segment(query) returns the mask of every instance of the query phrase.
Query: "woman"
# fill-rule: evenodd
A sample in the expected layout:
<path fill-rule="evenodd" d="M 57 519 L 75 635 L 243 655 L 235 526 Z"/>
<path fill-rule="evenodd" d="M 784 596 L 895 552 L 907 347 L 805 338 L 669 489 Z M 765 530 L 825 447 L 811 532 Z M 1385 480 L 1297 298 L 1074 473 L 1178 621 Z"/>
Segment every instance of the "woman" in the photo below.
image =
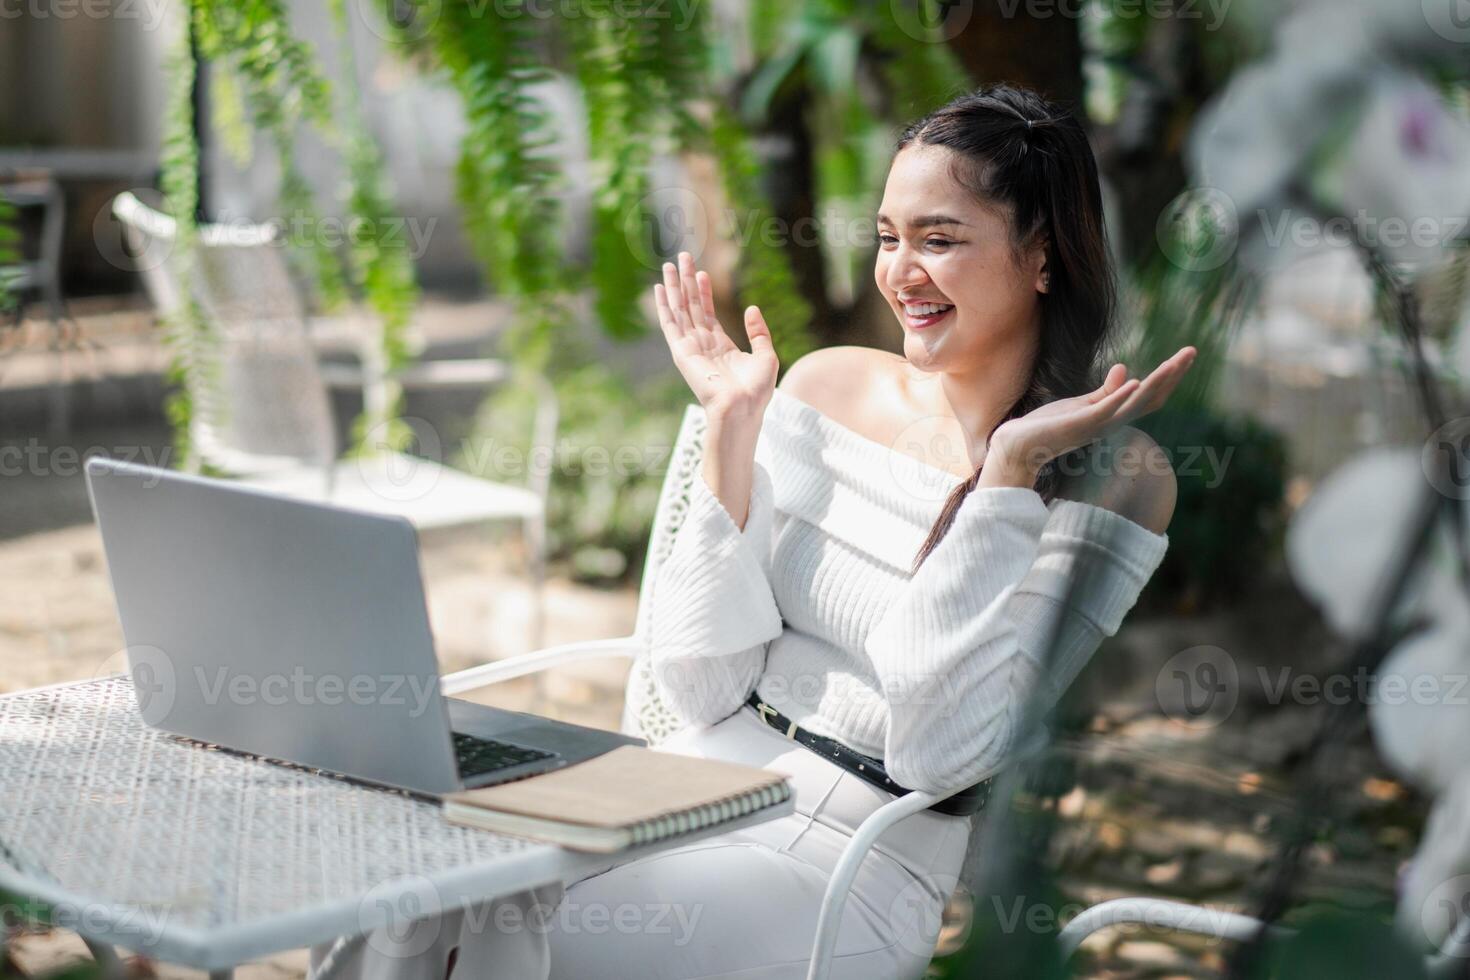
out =
<path fill-rule="evenodd" d="M 707 414 L 705 454 L 685 519 L 651 592 L 650 661 L 663 700 L 689 724 L 659 748 L 789 772 L 797 795 L 795 814 L 608 869 L 563 888 L 557 885 L 432 921 L 432 940 L 376 935 L 348 965 L 370 975 L 481 978 L 799 978 L 805 975 L 823 889 L 844 846 L 863 819 L 895 796 L 881 785 L 958 795 L 891 828 L 866 859 L 844 911 L 833 969 L 835 977 L 921 977 L 935 941 L 934 926 L 965 856 L 977 794 L 967 792 L 1001 767 L 1012 750 L 1024 699 L 1058 694 L 1130 607 L 1165 552 L 1175 479 L 1160 449 L 1126 423 L 1162 405 L 1194 358 L 1186 347 L 1140 382 L 1115 363 L 1098 384 L 1092 373 L 1112 322 L 1114 297 L 1095 162 L 1078 121 L 1033 93 L 999 85 L 963 96 L 910 126 L 900 137 L 881 203 L 875 281 L 904 329 L 903 357 L 853 346 L 816 351 L 793 364 L 780 384 L 770 331 L 755 306 L 745 310 L 749 354 L 732 343 L 715 317 L 709 278 L 683 253 L 654 289 L 659 320 L 676 365 Z M 857 769 L 854 753 L 883 763 L 890 784 Z"/>

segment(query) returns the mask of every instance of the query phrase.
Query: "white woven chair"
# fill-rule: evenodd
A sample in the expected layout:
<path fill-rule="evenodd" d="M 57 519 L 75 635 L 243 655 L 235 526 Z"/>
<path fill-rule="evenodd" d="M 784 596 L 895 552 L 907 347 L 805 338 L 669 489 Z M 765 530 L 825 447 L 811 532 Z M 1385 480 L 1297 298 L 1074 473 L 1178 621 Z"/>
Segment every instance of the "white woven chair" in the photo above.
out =
<path fill-rule="evenodd" d="M 209 336 L 188 341 L 183 352 L 192 364 L 190 436 L 197 460 L 239 477 L 244 483 L 286 495 L 405 517 L 420 530 L 506 520 L 520 522 L 533 590 L 532 650 L 543 644 L 546 500 L 551 472 L 534 466 L 525 485 L 501 483 L 463 473 L 431 459 L 377 448 L 349 458 L 339 458 L 328 387 L 361 389 L 365 406 L 383 408 L 392 384 L 421 389 L 483 388 L 511 377 L 508 364 L 492 359 L 419 362 L 391 375 L 382 369 L 374 347 L 364 336 L 360 366 L 319 364 L 302 304 L 271 225 L 207 225 L 200 227 L 190 289 L 209 326 Z M 180 310 L 183 301 L 174 220 L 127 192 L 113 199 L 113 212 L 123 223 L 149 296 L 163 315 Z M 536 376 L 539 400 L 532 441 L 534 449 L 550 451 L 557 422 L 557 402 L 548 381 Z"/>

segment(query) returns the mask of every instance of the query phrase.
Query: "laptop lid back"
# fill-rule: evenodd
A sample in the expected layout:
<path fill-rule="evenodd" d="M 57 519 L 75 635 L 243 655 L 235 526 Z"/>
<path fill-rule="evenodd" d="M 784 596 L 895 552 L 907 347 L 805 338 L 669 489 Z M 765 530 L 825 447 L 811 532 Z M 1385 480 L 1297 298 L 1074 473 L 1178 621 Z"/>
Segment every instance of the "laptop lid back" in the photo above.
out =
<path fill-rule="evenodd" d="M 85 469 L 128 650 L 129 666 L 145 722 L 161 730 L 234 749 L 429 794 L 450 792 L 460 787 L 423 592 L 415 532 L 406 520 L 282 498 L 222 481 L 93 456 Z"/>

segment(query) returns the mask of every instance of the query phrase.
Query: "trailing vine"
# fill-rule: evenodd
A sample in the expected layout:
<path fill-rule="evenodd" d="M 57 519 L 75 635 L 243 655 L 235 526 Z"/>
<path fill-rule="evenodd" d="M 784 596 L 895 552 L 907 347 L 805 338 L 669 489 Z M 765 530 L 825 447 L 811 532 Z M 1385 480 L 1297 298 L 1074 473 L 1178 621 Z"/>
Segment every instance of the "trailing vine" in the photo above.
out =
<path fill-rule="evenodd" d="M 397 218 L 383 176 L 385 166 L 381 152 L 369 133 L 357 98 L 355 53 L 350 39 L 345 0 L 329 0 L 348 83 L 342 86 L 346 127 L 344 151 L 349 185 L 347 211 L 354 218 L 349 239 L 351 280 L 378 317 L 377 347 L 381 353 L 381 368 L 389 377 L 412 361 L 406 335 L 410 318 L 420 296 L 405 238 L 391 233 Z M 403 411 L 402 385 L 389 379 L 384 382 L 383 404 L 366 403 L 351 435 L 354 446 L 361 447 L 375 430 L 388 445 L 404 449 L 413 435 L 401 418 Z"/>
<path fill-rule="evenodd" d="M 252 150 L 249 127 L 268 137 L 282 174 L 278 193 L 283 235 L 293 262 L 315 286 L 319 305 L 327 311 L 339 310 L 356 295 L 376 314 L 378 356 L 370 369 L 390 374 L 412 360 L 404 335 L 419 294 L 405 243 L 392 234 L 395 218 L 382 176 L 384 163 L 365 129 L 352 84 L 344 86 L 346 105 L 337 113 L 331 86 L 318 69 L 310 47 L 292 35 L 285 6 L 278 0 L 188 0 L 188 18 L 198 56 L 209 62 L 215 128 L 232 158 L 249 161 Z M 176 268 L 192 276 L 199 162 L 191 100 L 197 67 L 188 45 L 167 64 L 172 89 L 162 165 L 164 191 L 179 226 Z M 305 123 L 341 153 L 346 167 L 348 247 L 343 254 L 335 251 L 318 231 L 322 226 L 314 192 L 296 163 L 297 131 Z M 211 334 L 208 325 L 192 304 L 179 323 L 166 324 L 176 358 L 169 377 L 174 387 L 166 410 L 178 443 L 185 446 L 194 399 L 214 389 L 200 359 L 185 353 Z M 352 430 L 355 449 L 373 432 L 395 447 L 405 445 L 410 433 L 397 418 L 402 412 L 401 389 L 389 379 L 382 403 L 369 399 Z M 336 2 L 333 11 L 351 71 L 350 49 L 345 43 L 345 7 Z"/>
<path fill-rule="evenodd" d="M 286 220 L 285 237 L 293 255 L 306 264 L 319 291 L 321 304 L 328 310 L 340 309 L 349 295 L 343 261 L 313 232 L 321 227 L 314 194 L 296 163 L 297 127 L 304 122 L 331 138 L 335 131 L 330 85 L 317 69 L 309 46 L 292 36 L 284 4 L 278 0 L 190 0 L 199 56 L 210 63 L 211 71 L 232 74 L 243 98 L 251 124 L 271 141 L 280 171 L 279 203 Z"/>
<path fill-rule="evenodd" d="M 550 359 L 552 333 L 569 320 L 563 307 L 560 209 L 554 194 L 561 184 L 557 162 L 544 150 L 553 140 L 548 114 L 530 89 L 552 77 L 536 56 L 543 40 L 521 0 L 508 0 L 480 10 L 452 0 L 445 3 L 429 41 L 432 56 L 444 67 L 462 99 L 467 125 L 456 173 L 458 193 L 470 242 L 498 291 L 514 301 L 517 317 L 505 340 L 514 360 L 524 366 L 539 370 Z"/>
<path fill-rule="evenodd" d="M 615 338 L 631 339 L 649 331 L 646 315 L 637 305 L 658 265 L 650 203 L 650 166 L 657 153 L 679 150 L 707 151 L 739 170 L 724 169 L 725 186 L 746 209 L 764 215 L 755 155 L 737 122 L 717 139 L 700 121 L 698 107 L 716 101 L 718 66 L 713 64 L 705 5 L 690 7 L 687 20 L 677 20 L 665 4 L 626 5 L 614 10 L 595 0 L 568 0 L 551 18 L 532 17 L 519 2 L 480 6 L 447 0 L 423 32 L 414 24 L 392 23 L 404 48 L 424 55 L 443 70 L 463 101 L 467 124 L 456 177 L 469 236 L 492 284 L 517 302 L 517 314 L 507 344 L 516 363 L 543 368 L 551 357 L 553 333 L 570 321 L 564 305 L 572 289 L 588 284 L 602 331 Z M 566 185 L 560 162 L 543 151 L 553 139 L 542 98 L 533 88 L 551 79 L 551 64 L 562 64 L 576 81 L 585 107 L 592 190 L 590 250 L 586 268 L 579 268 L 560 248 L 561 216 L 555 193 Z M 797 293 L 781 249 L 757 241 L 743 246 L 740 281 L 742 300 L 783 311 L 782 335 L 794 349 L 806 349 L 810 310 Z"/>
<path fill-rule="evenodd" d="M 468 238 L 495 290 L 512 301 L 515 313 L 504 344 L 517 366 L 545 371 L 556 349 L 555 339 L 572 321 L 571 296 L 588 285 L 603 332 L 620 340 L 642 335 L 649 329 L 639 303 L 658 255 L 650 206 L 650 167 L 657 154 L 680 150 L 709 153 L 718 166 L 725 195 L 757 223 L 771 214 L 749 125 L 752 107 L 782 84 L 784 74 L 805 63 L 816 96 L 808 117 L 819 144 L 815 178 L 822 205 L 859 219 L 885 159 L 888 118 L 936 105 L 964 84 L 964 75 L 944 45 L 910 37 L 876 6 L 859 0 L 808 0 L 800 5 L 761 0 L 751 7 L 750 38 L 760 65 L 752 77 L 737 66 L 732 39 L 712 32 L 708 5 L 695 5 L 675 16 L 666 5 L 649 3 L 610 11 L 600 0 L 569 0 L 548 17 L 519 0 L 490 5 L 444 0 L 425 30 L 389 20 L 403 51 L 422 55 L 442 71 L 462 101 L 467 126 L 454 176 Z M 355 67 L 347 32 L 348 0 L 329 0 L 347 82 L 335 96 L 309 45 L 292 35 L 284 0 L 186 0 L 198 55 L 210 64 L 211 121 L 230 155 L 249 160 L 252 128 L 267 139 L 280 166 L 280 201 L 292 256 L 329 310 L 357 296 L 378 315 L 380 358 L 390 372 L 410 359 L 404 332 L 418 295 L 405 245 L 384 235 L 394 219 L 381 153 L 368 135 L 354 89 Z M 543 91 L 559 64 L 575 79 L 585 105 L 592 182 L 591 249 L 584 266 L 565 254 L 559 193 L 567 188 Z M 799 287 L 786 249 L 760 234 L 742 240 L 736 280 L 739 306 L 756 301 L 780 327 L 776 343 L 786 364 L 812 347 L 813 304 Z M 341 254 L 320 240 L 315 195 L 296 164 L 297 136 L 305 126 L 341 152 L 348 190 L 342 202 L 353 232 Z M 177 190 L 198 180 L 198 149 L 178 145 L 165 154 L 165 180 L 177 214 L 185 200 Z M 401 392 L 392 386 L 386 403 L 364 412 L 353 429 L 355 443 L 401 412 Z M 859 251 L 823 240 L 837 283 L 855 281 Z M 878 68 L 886 98 L 881 117 L 855 75 L 863 57 Z M 193 59 L 172 59 L 173 103 L 192 126 L 181 100 L 194 83 Z M 180 430 L 187 424 L 191 384 L 181 384 L 169 416 Z M 194 248 L 192 219 L 181 223 L 183 252 Z M 389 424 L 394 439 L 406 431 Z"/>
<path fill-rule="evenodd" d="M 773 333 L 772 342 L 781 364 L 788 365 L 815 346 L 808 329 L 812 318 L 812 307 L 797 288 L 791 267 L 780 247 L 761 235 L 753 235 L 742 253 L 740 271 L 742 296 L 760 297 L 763 314 L 767 322 L 780 325 Z M 722 107 L 717 110 L 711 133 L 711 147 L 719 160 L 727 199 L 743 202 L 754 214 L 765 215 L 770 211 L 760 184 L 760 170 L 747 135 L 731 111 Z"/>
<path fill-rule="evenodd" d="M 779 118 L 798 116 L 810 139 L 810 214 L 786 216 L 795 220 L 812 219 L 854 231 L 871 220 L 892 150 L 892 138 L 899 125 L 942 104 L 969 87 L 965 70 L 937 32 L 943 19 L 932 0 L 917 0 L 930 8 L 926 17 L 916 13 L 900 25 L 897 5 L 876 4 L 868 0 L 809 0 L 798 4 L 759 0 L 751 6 L 751 40 L 756 67 L 739 91 L 739 111 L 746 128 L 777 127 Z M 805 285 L 823 290 L 823 314 L 852 309 L 872 259 L 872 243 L 854 233 L 819 235 L 823 266 L 820 282 Z"/>
<path fill-rule="evenodd" d="M 590 274 L 595 287 L 595 308 L 606 332 L 615 337 L 634 337 L 646 331 L 646 322 L 637 305 L 655 253 L 647 225 L 633 212 L 650 190 L 648 173 L 657 142 L 666 142 L 669 130 L 667 89 L 654 67 L 659 49 L 656 23 L 637 13 L 627 18 L 581 16 L 567 20 L 567 33 L 586 108 L 593 184 Z"/>
<path fill-rule="evenodd" d="M 171 261 L 179 292 L 179 307 L 161 313 L 162 326 L 170 358 L 164 376 L 171 389 L 164 403 L 165 416 L 173 427 L 176 456 L 185 467 L 198 468 L 204 464 L 193 443 L 190 428 L 196 400 L 212 400 L 219 383 L 218 340 L 197 302 L 192 286 L 195 272 L 198 155 L 192 95 L 196 69 L 192 50 L 193 28 L 187 17 L 165 60 L 165 71 L 172 80 L 162 120 L 161 188 L 175 222 Z M 211 404 L 216 419 L 222 421 L 222 410 Z"/>

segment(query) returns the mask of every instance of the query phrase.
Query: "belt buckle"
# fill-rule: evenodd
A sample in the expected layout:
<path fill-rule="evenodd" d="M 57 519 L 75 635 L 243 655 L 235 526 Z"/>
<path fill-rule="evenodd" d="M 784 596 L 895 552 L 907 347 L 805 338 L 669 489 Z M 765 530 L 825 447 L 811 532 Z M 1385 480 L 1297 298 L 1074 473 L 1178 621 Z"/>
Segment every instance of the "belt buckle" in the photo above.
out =
<path fill-rule="evenodd" d="M 778 711 L 766 703 L 762 700 L 755 705 L 756 709 L 761 716 L 763 721 L 769 723 L 770 719 L 778 715 Z M 784 732 L 785 736 L 789 739 L 794 739 L 794 733 L 798 726 L 794 721 L 791 721 Z"/>

